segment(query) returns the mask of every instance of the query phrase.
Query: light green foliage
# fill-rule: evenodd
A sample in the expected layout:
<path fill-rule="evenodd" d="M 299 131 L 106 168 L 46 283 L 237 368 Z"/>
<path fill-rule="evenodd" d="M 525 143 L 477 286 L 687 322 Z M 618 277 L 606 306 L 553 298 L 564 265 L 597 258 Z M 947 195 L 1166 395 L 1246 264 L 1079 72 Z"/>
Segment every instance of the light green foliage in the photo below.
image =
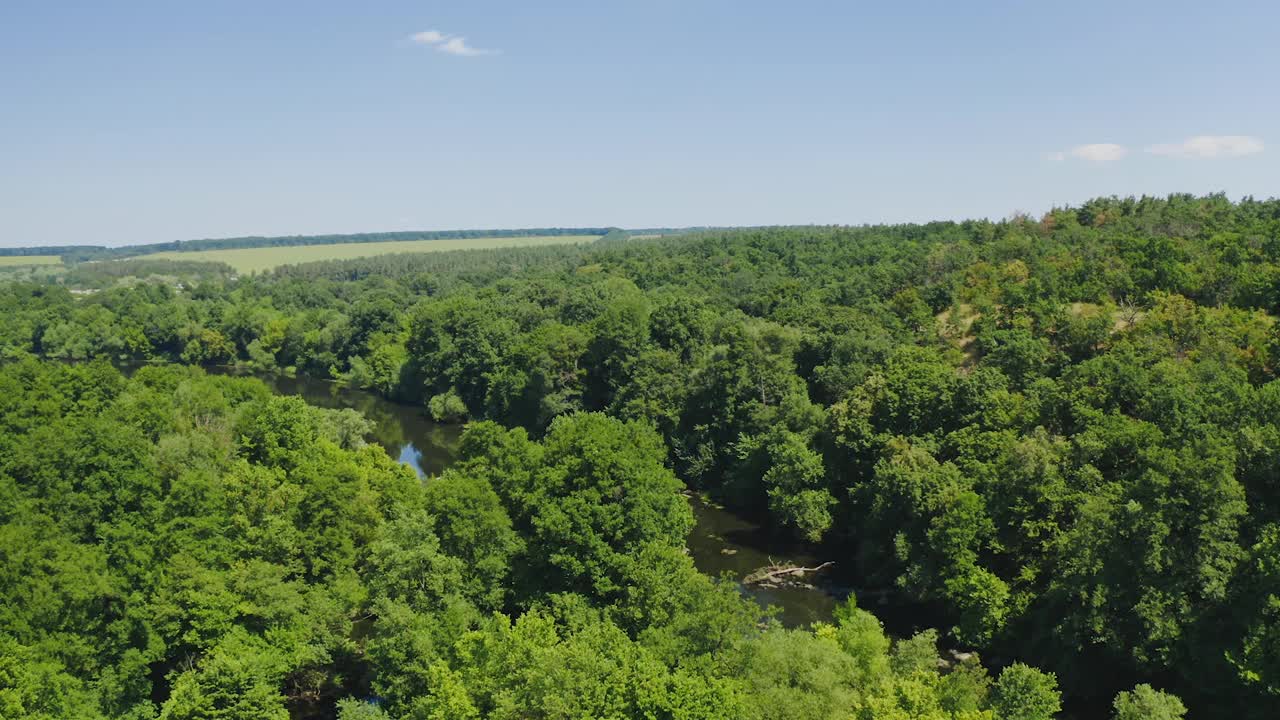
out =
<path fill-rule="evenodd" d="M 856 676 L 854 659 L 840 650 L 839 644 L 832 639 L 796 630 L 774 629 L 764 634 L 744 649 L 742 677 L 750 688 L 753 701 L 746 717 L 774 720 L 811 718 L 838 718 L 856 705 L 860 688 L 854 684 Z"/>
<path fill-rule="evenodd" d="M 468 411 L 466 404 L 456 392 L 451 389 L 449 391 L 432 396 L 428 403 L 428 409 L 432 418 L 439 422 L 457 423 L 466 418 Z"/>
<path fill-rule="evenodd" d="M 0 635 L 0 718 L 7 720 L 60 720 L 67 718 L 94 720 L 106 717 L 99 711 L 97 699 L 92 691 L 83 681 L 67 672 L 60 662 L 35 649 L 22 646 L 8 636 Z"/>
<path fill-rule="evenodd" d="M 276 361 L 275 354 L 266 348 L 261 338 L 255 338 L 247 344 L 245 353 L 252 367 L 257 370 L 270 371 L 276 369 Z"/>
<path fill-rule="evenodd" d="M 352 370 L 355 371 L 357 361 L 364 362 L 365 375 L 359 385 L 373 389 L 387 396 L 395 396 L 399 391 L 403 369 L 408 361 L 408 352 L 401 343 L 384 342 L 376 345 L 365 362 L 358 356 L 352 359 Z"/>
<path fill-rule="evenodd" d="M 319 436 L 319 424 L 317 416 L 301 398 L 296 397 L 271 397 L 248 405 L 241 409 L 235 430 L 241 447 L 248 458 L 262 464 L 271 466 L 298 463 L 298 451 L 315 443 Z"/>
<path fill-rule="evenodd" d="M 372 703 L 350 698 L 345 698 L 337 702 L 338 720 L 388 720 L 389 716 L 378 706 Z"/>
<path fill-rule="evenodd" d="M 851 597 L 835 610 L 836 627 L 835 638 L 843 650 L 854 659 L 855 680 L 860 686 L 873 687 L 888 677 L 891 665 L 890 654 L 890 642 L 880 622 L 870 613 L 857 607 L 855 598 Z"/>
<path fill-rule="evenodd" d="M 161 708 L 158 720 L 287 720 L 289 715 L 278 686 L 284 670 L 281 660 L 268 645 L 238 633 L 233 633 L 222 640 L 194 669 L 183 672 L 174 679 L 170 697 Z"/>
<path fill-rule="evenodd" d="M 937 650 L 938 634 L 936 630 L 929 629 L 921 632 L 907 639 L 896 641 L 890 657 L 891 667 L 896 674 L 908 677 L 917 674 L 929 674 L 937 671 L 940 659 Z"/>
<path fill-rule="evenodd" d="M 376 618 L 366 645 L 373 690 L 393 708 L 405 708 L 429 691 L 433 665 L 448 653 L 457 643 L 481 618 L 474 608 L 458 598 L 449 598 L 439 609 L 432 612 L 419 612 L 406 603 L 376 598 L 370 605 L 370 611 Z"/>
<path fill-rule="evenodd" d="M 318 416 L 318 432 L 320 436 L 332 442 L 341 448 L 350 450 L 362 448 L 367 444 L 365 438 L 373 433 L 374 427 L 373 423 L 356 410 L 349 408 L 338 410 L 327 410 L 316 408 L 312 411 Z"/>
<path fill-rule="evenodd" d="M 762 621 L 762 611 L 758 605 L 740 595 L 735 583 L 725 580 L 716 581 L 698 572 L 685 552 L 666 545 L 651 543 L 638 550 L 637 571 L 632 577 L 623 601 L 612 608 L 614 616 L 622 626 L 636 635 L 639 641 L 669 663 L 674 664 L 685 658 L 705 656 L 721 657 L 737 648 L 753 634 Z"/>
<path fill-rule="evenodd" d="M 552 717 L 624 717 L 644 699 L 636 694 L 665 674 L 665 669 L 632 643 L 615 627 L 595 621 L 576 631 L 558 629 L 550 617 L 531 612 L 513 622 L 498 616 L 483 629 L 466 636 L 459 647 L 462 665 L 459 672 L 479 707 L 491 718 Z M 460 702 L 456 695 L 448 700 Z"/>
<path fill-rule="evenodd" d="M 825 474 L 821 456 L 810 449 L 802 437 L 795 433 L 783 432 L 780 438 L 766 440 L 769 467 L 761 479 L 766 487 L 771 510 L 783 524 L 793 527 L 799 535 L 812 542 L 818 541 L 833 523 L 829 508 L 836 502 L 824 486 Z"/>
<path fill-rule="evenodd" d="M 463 567 L 460 561 L 444 554 L 434 533 L 434 519 L 423 510 L 405 512 L 384 525 L 383 536 L 370 545 L 368 581 L 371 592 L 377 597 L 404 603 L 417 610 L 437 609 L 443 605 L 449 595 L 460 591 Z"/>
<path fill-rule="evenodd" d="M 184 362 L 191 364 L 216 364 L 225 362 L 233 358 L 235 354 L 234 344 L 216 330 L 205 328 L 200 331 L 189 339 L 182 353 L 181 358 Z"/>
<path fill-rule="evenodd" d="M 1272 697 L 1280 696 L 1280 525 L 1272 524 L 1263 529 L 1260 540 L 1252 549 L 1251 583 L 1255 589 L 1250 600 L 1256 609 L 1252 616 L 1252 620 L 1239 647 L 1229 652 L 1229 658 L 1242 680 L 1251 685 L 1257 686 Z"/>
<path fill-rule="evenodd" d="M 941 680 L 938 687 L 939 704 L 942 708 L 956 717 L 980 717 L 986 710 L 992 682 L 987 670 L 981 664 L 976 655 L 959 660 Z"/>
<path fill-rule="evenodd" d="M 1061 707 L 1056 678 L 1052 673 L 1045 673 L 1020 663 L 1014 663 L 1003 670 L 992 687 L 991 704 L 998 720 L 1051 720 Z"/>
<path fill-rule="evenodd" d="M 22 514 L 0 513 L 0 535 L 6 548 L 0 568 L 4 658 L 21 658 L 22 673 L 9 672 L 7 702 L 32 716 L 150 718 L 155 670 L 167 672 L 163 717 L 286 717 L 288 699 L 333 693 L 335 657 L 348 651 L 355 609 L 366 593 L 355 574 L 358 557 L 367 556 L 381 524 L 382 493 L 400 503 L 412 499 L 403 473 L 379 449 L 345 450 L 337 444 L 352 426 L 367 427 L 347 414 L 316 410 L 296 400 L 270 398 L 257 382 L 216 378 L 177 369 L 144 369 L 131 382 L 107 367 L 26 364 L 4 368 L 0 384 L 25 375 L 26 387 L 46 390 L 10 396 L 0 415 L 9 432 L 0 447 L 0 484 Z M 31 694 L 42 686 L 52 693 L 36 701 Z"/>
<path fill-rule="evenodd" d="M 511 584 L 509 578 L 512 566 L 523 552 L 524 542 L 516 532 L 500 499 L 485 479 L 451 470 L 429 482 L 423 493 L 424 509 L 433 516 L 442 551 L 448 555 L 462 560 L 466 569 L 461 584 L 461 592 L 479 607 L 492 610 L 501 609 Z"/>
<path fill-rule="evenodd" d="M 1119 693 L 1114 702 L 1113 720 L 1182 720 L 1186 713 L 1186 708 L 1177 697 L 1154 689 L 1148 684 L 1139 684 L 1131 691 Z"/>
<path fill-rule="evenodd" d="M 411 720 L 477 720 L 480 716 L 460 676 L 443 663 L 438 662 L 431 665 L 428 672 L 427 693 L 412 703 L 407 717 Z"/>

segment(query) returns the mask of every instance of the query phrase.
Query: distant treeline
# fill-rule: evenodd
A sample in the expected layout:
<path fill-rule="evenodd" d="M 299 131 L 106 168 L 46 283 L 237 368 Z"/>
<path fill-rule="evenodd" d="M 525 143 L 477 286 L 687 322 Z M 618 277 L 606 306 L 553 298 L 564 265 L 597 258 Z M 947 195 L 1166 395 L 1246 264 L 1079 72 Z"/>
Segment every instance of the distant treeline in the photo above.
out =
<path fill-rule="evenodd" d="M 360 258 L 318 261 L 278 267 L 270 274 L 282 280 L 325 280 L 337 282 L 354 281 L 372 277 L 379 277 L 407 281 L 416 288 L 429 294 L 435 282 L 488 284 L 504 277 L 534 273 L 568 272 L 580 265 L 590 252 L 593 244 L 566 244 L 564 245 L 494 248 L 424 252 L 389 253 Z M 597 243 L 609 237 L 604 235 Z"/>
<path fill-rule="evenodd" d="M 235 275 L 234 269 L 225 263 L 209 261 L 158 259 L 143 257 L 110 262 L 93 262 L 79 264 L 68 271 L 63 279 L 64 284 L 75 287 L 108 287 L 125 278 L 168 278 L 200 281 L 226 279 Z"/>
<path fill-rule="evenodd" d="M 0 248 L 0 256 L 60 255 L 64 261 L 70 263 L 131 257 L 162 252 L 186 252 L 269 247 L 387 242 L 400 241 L 508 237 L 528 237 L 582 235 L 606 235 L 617 228 L 531 228 L 527 229 L 488 229 L 433 231 L 403 231 L 372 233 L 280 236 L 271 237 L 254 236 L 214 239 L 202 239 L 117 247 L 93 246 L 64 246 Z"/>
<path fill-rule="evenodd" d="M 28 256 L 71 255 L 105 250 L 109 248 L 98 246 L 37 246 L 31 247 L 0 248 L 0 256 Z"/>
<path fill-rule="evenodd" d="M 738 229 L 752 229 L 748 226 L 692 226 L 679 228 L 667 227 L 641 228 L 630 228 L 624 231 L 631 237 L 643 237 L 675 235 L 711 231 L 722 231 Z"/>
<path fill-rule="evenodd" d="M 617 228 L 612 228 L 606 233 L 598 238 L 596 242 L 606 243 L 630 240 L 631 236 L 631 232 Z"/>

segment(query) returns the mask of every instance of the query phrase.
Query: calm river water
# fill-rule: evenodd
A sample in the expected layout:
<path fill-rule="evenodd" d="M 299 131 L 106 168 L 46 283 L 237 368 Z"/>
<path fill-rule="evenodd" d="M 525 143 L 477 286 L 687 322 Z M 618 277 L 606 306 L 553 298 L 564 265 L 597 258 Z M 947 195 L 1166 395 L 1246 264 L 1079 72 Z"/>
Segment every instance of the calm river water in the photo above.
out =
<path fill-rule="evenodd" d="M 258 376 L 278 393 L 300 396 L 313 405 L 330 408 L 352 408 L 361 412 L 375 424 L 373 439 L 394 458 L 413 467 L 420 476 L 427 477 L 439 473 L 455 460 L 461 426 L 433 423 L 417 407 L 391 402 L 370 393 L 343 387 L 330 382 L 302 377 Z M 737 580 L 772 561 L 815 565 L 818 561 L 802 548 L 780 542 L 758 524 L 693 497 L 691 503 L 697 523 L 688 540 L 690 554 L 699 570 L 715 577 L 727 572 Z M 834 595 L 826 590 L 799 588 L 769 589 L 747 587 L 743 590 L 763 604 L 781 608 L 780 621 L 789 626 L 798 626 L 831 618 L 836 602 Z"/>

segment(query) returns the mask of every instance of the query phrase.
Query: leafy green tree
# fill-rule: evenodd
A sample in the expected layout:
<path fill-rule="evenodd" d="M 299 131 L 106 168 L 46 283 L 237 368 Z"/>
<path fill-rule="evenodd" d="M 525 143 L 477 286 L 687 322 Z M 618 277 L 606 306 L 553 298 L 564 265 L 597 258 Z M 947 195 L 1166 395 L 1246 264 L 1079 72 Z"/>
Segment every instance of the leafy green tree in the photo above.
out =
<path fill-rule="evenodd" d="M 937 690 L 940 706 L 954 717 L 981 717 L 988 704 L 992 681 L 986 668 L 982 666 L 976 655 L 971 654 L 957 662 L 946 675 L 942 677 Z"/>
<path fill-rule="evenodd" d="M 859 697 L 860 688 L 854 685 L 856 674 L 854 659 L 842 652 L 838 643 L 828 637 L 818 637 L 800 630 L 773 629 L 764 633 L 743 649 L 742 668 L 737 670 L 750 689 L 750 703 L 744 717 L 778 720 L 808 718 L 837 718 L 854 707 Z"/>
<path fill-rule="evenodd" d="M 515 532 L 510 518 L 499 497 L 484 478 L 471 476 L 459 471 L 450 470 L 428 482 L 423 493 L 424 508 L 435 518 L 435 531 L 439 538 L 441 551 L 462 561 L 466 570 L 461 581 L 463 594 L 481 608 L 495 610 L 502 608 L 510 587 L 511 566 L 522 555 L 524 540 Z"/>
<path fill-rule="evenodd" d="M 578 328 L 549 320 L 540 324 L 524 336 L 514 350 L 512 366 L 494 377 L 487 405 L 495 417 L 501 417 L 532 428 L 542 429 L 556 416 L 581 409 L 586 369 L 583 361 L 589 339 L 588 335 Z"/>
<path fill-rule="evenodd" d="M 591 324 L 592 338 L 585 356 L 587 368 L 584 404 L 588 409 L 603 409 L 613 402 L 617 389 L 623 382 L 626 359 L 640 353 L 649 341 L 649 317 L 651 307 L 647 297 L 627 281 L 611 281 L 606 284 L 604 289 L 609 301 Z"/>
<path fill-rule="evenodd" d="M 1243 597 L 1240 604 L 1248 621 L 1248 625 L 1238 646 L 1228 652 L 1229 660 L 1243 682 L 1261 690 L 1269 697 L 1280 696 L 1280 525 L 1272 524 L 1263 529 L 1260 540 L 1252 549 L 1253 562 L 1248 575 L 1250 592 Z"/>
<path fill-rule="evenodd" d="M 283 672 L 282 661 L 269 647 L 247 635 L 235 632 L 225 638 L 193 669 L 181 673 L 174 679 L 171 694 L 160 710 L 159 720 L 287 720 L 289 714 L 279 687 Z"/>
<path fill-rule="evenodd" d="M 916 674 L 931 674 L 937 671 L 940 659 L 937 651 L 938 635 L 937 630 L 929 629 L 918 633 L 909 638 L 899 640 L 894 646 L 890 658 L 890 663 L 893 670 L 898 676 L 910 676 Z"/>
<path fill-rule="evenodd" d="M 233 343 L 216 330 L 208 328 L 201 328 L 188 340 L 185 348 L 182 353 L 182 361 L 192 364 L 214 364 L 227 362 L 235 357 L 235 347 Z"/>
<path fill-rule="evenodd" d="M 444 555 L 434 531 L 434 519 L 420 509 L 393 519 L 386 525 L 383 537 L 371 544 L 367 580 L 371 592 L 374 596 L 404 603 L 418 610 L 438 609 L 446 603 L 450 595 L 457 593 L 462 583 L 462 564 L 460 560 Z"/>
<path fill-rule="evenodd" d="M 742 597 L 735 582 L 726 578 L 714 580 L 697 571 L 688 555 L 681 550 L 664 544 L 651 543 L 638 549 L 636 570 L 622 600 L 610 607 L 611 616 L 643 645 L 653 651 L 669 665 L 700 657 L 722 658 L 736 650 L 754 634 L 765 618 L 762 609 L 752 600 Z"/>
<path fill-rule="evenodd" d="M 770 511 L 783 525 L 794 529 L 797 534 L 813 543 L 819 541 L 832 524 L 831 507 L 836 501 L 825 486 L 826 475 L 821 456 L 809 448 L 808 443 L 797 433 L 783 431 L 763 437 L 763 451 L 767 458 L 768 467 L 761 479 L 768 495 Z"/>
<path fill-rule="evenodd" d="M 248 405 L 241 409 L 235 430 L 241 447 L 247 456 L 254 461 L 268 465 L 288 467 L 296 463 L 301 450 L 315 444 L 319 433 L 319 425 L 317 416 L 300 396 L 286 397 L 272 397 Z"/>
<path fill-rule="evenodd" d="M 462 640 L 459 652 L 464 664 L 457 670 L 477 709 L 487 717 L 500 718 L 542 717 L 623 717 L 657 709 L 640 707 L 639 691 L 661 681 L 666 670 L 651 660 L 616 627 L 594 620 L 576 629 L 560 629 L 550 617 L 540 613 L 527 613 L 514 622 L 500 615 Z M 449 702 L 460 704 L 458 693 L 450 692 Z"/>
<path fill-rule="evenodd" d="M 714 313 L 703 302 L 683 294 L 677 294 L 660 302 L 653 310 L 650 317 L 651 333 L 654 343 L 662 349 L 672 353 L 682 362 L 688 362 L 703 351 L 710 339 L 714 323 Z"/>
<path fill-rule="evenodd" d="M 1117 695 L 1114 702 L 1113 720 L 1180 720 L 1186 715 L 1186 708 L 1177 697 L 1154 689 L 1148 684 L 1139 684 L 1131 691 L 1122 692 Z"/>
<path fill-rule="evenodd" d="M 625 382 L 618 387 L 609 411 L 624 420 L 637 420 L 653 424 L 664 437 L 673 437 L 678 429 L 690 390 L 684 375 L 689 370 L 682 366 L 679 357 L 671 351 L 659 349 L 648 349 L 624 360 Z"/>
<path fill-rule="evenodd" d="M 450 389 L 449 391 L 432 396 L 428 403 L 428 409 L 431 416 L 435 421 L 454 423 L 459 422 L 466 418 L 468 409 L 464 401 L 454 390 Z"/>
<path fill-rule="evenodd" d="M 890 672 L 890 641 L 884 631 L 882 624 L 870 612 L 857 608 L 856 599 L 851 595 L 847 601 L 835 609 L 836 629 L 835 638 L 845 653 L 853 658 L 856 671 L 855 680 L 860 686 L 867 687 L 875 686 L 887 678 Z"/>
<path fill-rule="evenodd" d="M 0 719 L 59 720 L 63 718 L 82 718 L 86 720 L 94 720 L 107 717 L 100 710 L 95 692 L 80 679 L 68 673 L 63 665 L 36 649 L 18 644 L 13 638 L 0 634 Z"/>
<path fill-rule="evenodd" d="M 635 423 L 623 423 L 600 414 L 586 413 L 559 417 L 553 421 L 542 444 L 540 463 L 530 480 L 531 490 L 514 513 L 530 528 L 529 555 L 540 568 L 533 576 L 541 588 L 581 591 L 593 596 L 610 597 L 621 591 L 638 570 L 632 550 L 653 543 L 682 548 L 693 522 L 690 508 L 680 493 L 680 483 L 663 464 L 664 453 L 659 439 L 651 429 Z"/>
<path fill-rule="evenodd" d="M 992 688 L 991 704 L 998 720 L 1051 720 L 1061 708 L 1056 676 L 1051 673 L 1045 673 L 1020 663 L 1015 663 L 1003 669 Z"/>
<path fill-rule="evenodd" d="M 410 321 L 411 328 L 407 348 L 420 376 L 428 382 L 427 398 L 453 388 L 471 413 L 484 408 L 491 377 L 503 367 L 511 351 L 516 329 L 513 321 L 501 313 L 493 301 L 468 295 L 457 295 L 441 301 L 420 304 L 414 311 Z"/>
<path fill-rule="evenodd" d="M 351 698 L 345 698 L 337 702 L 338 720 L 388 720 L 389 716 L 376 704 Z"/>
<path fill-rule="evenodd" d="M 407 716 L 411 720 L 478 720 L 480 716 L 460 676 L 441 661 L 430 666 L 428 680 L 428 693 L 413 702 Z"/>

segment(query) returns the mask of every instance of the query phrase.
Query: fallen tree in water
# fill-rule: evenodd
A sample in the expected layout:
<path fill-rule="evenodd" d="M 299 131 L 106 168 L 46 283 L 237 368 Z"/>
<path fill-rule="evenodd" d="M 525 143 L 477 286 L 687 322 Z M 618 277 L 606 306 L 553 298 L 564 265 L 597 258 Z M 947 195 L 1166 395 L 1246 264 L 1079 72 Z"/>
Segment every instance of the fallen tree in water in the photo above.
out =
<path fill-rule="evenodd" d="M 747 575 L 742 582 L 746 584 L 752 584 L 770 586 L 775 586 L 783 584 L 807 584 L 797 581 L 808 574 L 818 572 L 834 565 L 834 561 L 828 561 L 814 567 L 809 568 L 791 564 L 779 564 L 771 561 L 769 565 L 759 569 Z"/>

